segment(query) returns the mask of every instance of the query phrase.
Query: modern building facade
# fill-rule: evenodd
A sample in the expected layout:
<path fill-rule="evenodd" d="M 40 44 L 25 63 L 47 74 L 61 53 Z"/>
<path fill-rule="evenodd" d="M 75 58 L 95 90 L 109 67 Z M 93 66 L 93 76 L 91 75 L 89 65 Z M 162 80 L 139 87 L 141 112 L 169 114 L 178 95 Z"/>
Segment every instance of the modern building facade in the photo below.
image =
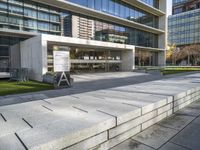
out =
<path fill-rule="evenodd" d="M 53 51 L 58 50 L 70 51 L 71 71 L 75 72 L 88 71 L 130 71 L 139 66 L 160 66 L 165 65 L 166 35 L 167 28 L 166 13 L 166 0 L 78 0 L 0 0 L 0 71 L 7 71 L 11 68 L 22 67 L 29 69 L 31 79 L 42 81 L 42 75 L 49 71 L 53 71 Z"/>
<path fill-rule="evenodd" d="M 174 0 L 173 3 L 173 15 L 169 16 L 168 23 L 168 39 L 170 44 L 175 44 L 179 47 L 186 46 L 184 45 L 196 44 L 200 43 L 200 0 Z"/>

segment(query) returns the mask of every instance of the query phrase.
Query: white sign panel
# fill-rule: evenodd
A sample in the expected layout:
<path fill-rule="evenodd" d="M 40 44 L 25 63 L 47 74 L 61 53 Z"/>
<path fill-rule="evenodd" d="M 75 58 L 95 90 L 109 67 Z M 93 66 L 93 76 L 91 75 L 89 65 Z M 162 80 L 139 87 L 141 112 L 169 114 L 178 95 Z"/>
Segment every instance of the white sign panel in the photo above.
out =
<path fill-rule="evenodd" d="M 70 71 L 70 60 L 69 51 L 55 51 L 53 52 L 54 62 L 53 60 L 54 66 L 54 72 L 63 72 L 68 71 L 66 72 Z"/>

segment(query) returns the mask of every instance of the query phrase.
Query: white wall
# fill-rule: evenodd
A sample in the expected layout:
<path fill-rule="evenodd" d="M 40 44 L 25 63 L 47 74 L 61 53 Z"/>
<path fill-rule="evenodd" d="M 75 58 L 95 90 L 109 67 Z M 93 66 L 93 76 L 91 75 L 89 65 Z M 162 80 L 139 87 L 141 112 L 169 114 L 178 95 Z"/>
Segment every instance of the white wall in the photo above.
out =
<path fill-rule="evenodd" d="M 42 81 L 43 65 L 43 57 L 42 46 L 41 37 L 39 36 L 35 37 L 34 37 L 20 43 L 21 55 L 21 67 L 24 68 L 28 68 L 29 70 L 29 75 L 30 79 L 35 80 Z"/>

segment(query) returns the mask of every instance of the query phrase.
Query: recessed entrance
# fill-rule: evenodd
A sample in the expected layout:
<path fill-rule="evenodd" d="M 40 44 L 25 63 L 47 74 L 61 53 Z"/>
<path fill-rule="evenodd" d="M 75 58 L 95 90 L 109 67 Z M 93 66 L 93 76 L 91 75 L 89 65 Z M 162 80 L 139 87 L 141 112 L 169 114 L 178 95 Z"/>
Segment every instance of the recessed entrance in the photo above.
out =
<path fill-rule="evenodd" d="M 99 49 L 85 48 L 77 47 L 69 46 L 71 47 L 64 46 L 52 45 L 48 45 L 48 71 L 53 72 L 53 51 L 56 50 L 69 50 L 70 52 L 71 72 L 74 73 L 94 72 L 101 72 L 120 71 L 121 69 L 122 51 L 118 50 L 109 50 Z"/>

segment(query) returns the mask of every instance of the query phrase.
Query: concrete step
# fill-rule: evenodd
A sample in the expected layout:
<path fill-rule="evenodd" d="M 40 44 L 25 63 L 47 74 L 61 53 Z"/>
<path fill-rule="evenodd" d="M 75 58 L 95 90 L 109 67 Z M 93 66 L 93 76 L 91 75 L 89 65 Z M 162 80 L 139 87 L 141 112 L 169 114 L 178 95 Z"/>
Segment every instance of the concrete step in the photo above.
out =
<path fill-rule="evenodd" d="M 24 149 L 39 150 L 51 150 L 64 149 L 68 150 L 72 149 L 93 149 L 104 150 L 112 148 L 118 144 L 164 119 L 193 102 L 200 99 L 200 91 L 198 78 L 200 78 L 200 74 L 196 74 L 192 76 L 179 77 L 175 79 L 167 79 L 134 85 L 123 86 L 119 87 L 85 93 L 53 98 L 49 99 L 48 98 L 30 102 L 0 107 L 0 149 L 10 149 L 23 147 Z"/>

